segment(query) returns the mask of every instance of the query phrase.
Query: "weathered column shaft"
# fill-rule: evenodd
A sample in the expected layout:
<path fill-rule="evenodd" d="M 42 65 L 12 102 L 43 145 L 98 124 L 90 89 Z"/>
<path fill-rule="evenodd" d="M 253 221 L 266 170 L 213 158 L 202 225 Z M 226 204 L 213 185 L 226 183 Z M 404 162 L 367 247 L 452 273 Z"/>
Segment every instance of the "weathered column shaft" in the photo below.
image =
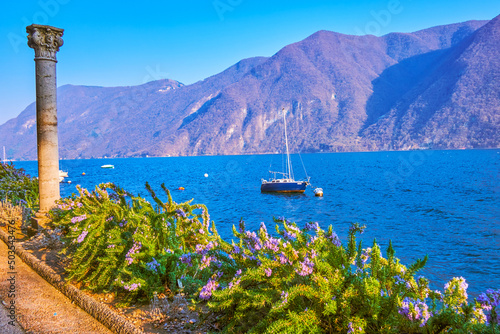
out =
<path fill-rule="evenodd" d="M 40 207 L 40 211 L 46 212 L 53 207 L 56 200 L 60 198 L 59 177 L 58 133 L 57 128 L 56 67 L 56 62 L 51 60 L 40 59 L 36 61 L 36 100 L 37 122 L 38 173 L 39 177 Z"/>
<path fill-rule="evenodd" d="M 35 50 L 36 75 L 36 103 L 37 125 L 38 170 L 40 203 L 40 210 L 38 214 L 40 216 L 49 211 L 55 205 L 55 201 L 60 198 L 59 175 L 58 135 L 57 126 L 57 115 L 56 54 L 63 43 L 62 36 L 64 30 L 54 27 L 34 24 L 25 28 L 28 34 L 28 46 Z"/>

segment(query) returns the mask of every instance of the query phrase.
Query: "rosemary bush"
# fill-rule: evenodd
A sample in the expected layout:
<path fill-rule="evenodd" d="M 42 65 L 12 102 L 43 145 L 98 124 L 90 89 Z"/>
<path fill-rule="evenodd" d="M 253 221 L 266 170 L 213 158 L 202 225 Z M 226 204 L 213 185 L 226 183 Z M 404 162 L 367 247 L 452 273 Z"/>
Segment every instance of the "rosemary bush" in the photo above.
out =
<path fill-rule="evenodd" d="M 192 205 L 188 202 L 178 204 L 174 202 L 168 190 L 162 185 L 168 197 L 168 201 L 164 203 L 160 201 L 149 185 L 145 186 L 154 198 L 156 207 L 141 197 L 135 197 L 112 183 L 98 185 L 92 193 L 78 187 L 79 194 L 60 201 L 56 209 L 52 210 L 51 215 L 55 227 L 63 228 L 66 247 L 64 251 L 72 261 L 67 269 L 69 278 L 83 283 L 88 289 L 126 292 L 126 302 L 145 294 L 150 296 L 155 292 L 162 292 L 166 289 L 177 290 L 182 284 L 179 278 L 197 269 L 182 262 L 185 254 L 196 250 L 196 246 L 215 242 L 220 239 L 215 229 L 209 229 L 209 216 L 206 207 L 202 205 Z M 189 277 L 197 277 L 194 271 Z"/>
<path fill-rule="evenodd" d="M 370 248 L 362 249 L 362 242 L 356 242 L 356 235 L 363 232 L 364 227 L 354 224 L 349 231 L 347 246 L 343 246 L 332 227 L 325 232 L 315 223 L 309 223 L 302 229 L 281 218 L 276 229 L 279 238 L 269 235 L 263 223 L 258 233 L 245 230 L 244 223 L 240 222 L 239 230 L 233 227 L 238 243 L 220 245 L 220 253 L 227 254 L 230 259 L 229 271 L 217 270 L 200 291 L 200 299 L 209 300 L 208 306 L 219 314 L 226 333 L 427 333 L 470 332 L 493 333 L 499 329 L 497 308 L 500 300 L 500 291 L 489 291 L 471 305 L 467 303 L 466 284 L 464 278 L 454 278 L 446 285 L 443 293 L 429 289 L 429 281 L 422 276 L 415 278 L 415 274 L 425 265 L 427 257 L 407 267 L 399 263 L 391 243 L 383 257 L 375 240 Z"/>
<path fill-rule="evenodd" d="M 14 205 L 21 205 L 30 209 L 34 212 L 39 210 L 39 196 L 38 179 L 27 175 L 23 168 L 17 169 L 11 162 L 10 164 L 4 163 L 0 163 L 0 200 L 5 200 Z"/>
<path fill-rule="evenodd" d="M 444 286 L 443 291 L 431 290 L 427 278 L 415 275 L 426 263 L 427 257 L 407 266 L 400 263 L 390 242 L 384 256 L 376 241 L 365 249 L 357 237 L 366 227 L 353 223 L 344 246 L 331 226 L 325 232 L 317 223 L 309 222 L 302 228 L 284 218 L 276 219 L 276 233 L 270 235 L 263 223 L 257 232 L 245 230 L 244 222 L 233 228 L 235 239 L 229 243 L 220 238 L 205 206 L 188 202 L 176 204 L 163 184 L 168 200 L 162 203 L 147 183 L 146 187 L 154 199 L 154 206 L 143 198 L 134 196 L 112 184 L 101 184 L 91 192 L 78 188 L 79 194 L 62 200 L 51 213 L 55 227 L 63 228 L 66 245 L 65 251 L 71 261 L 67 268 L 70 278 L 93 290 L 115 291 L 124 295 L 125 301 L 154 296 L 155 292 L 182 291 L 201 304 L 206 303 L 213 312 L 218 313 L 218 320 L 225 333 L 499 333 L 499 315 L 500 291 L 489 290 L 471 303 L 467 302 L 467 282 L 462 278 L 454 278 Z"/>

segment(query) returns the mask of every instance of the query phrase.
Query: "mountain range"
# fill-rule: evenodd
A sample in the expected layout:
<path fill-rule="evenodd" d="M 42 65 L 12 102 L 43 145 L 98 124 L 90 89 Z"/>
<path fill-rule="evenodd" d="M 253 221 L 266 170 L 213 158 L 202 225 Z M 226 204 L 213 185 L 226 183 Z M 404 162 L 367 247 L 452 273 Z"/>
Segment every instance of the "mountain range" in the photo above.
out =
<path fill-rule="evenodd" d="M 500 148 L 500 15 L 489 21 L 472 21 L 435 27 L 411 33 L 392 33 L 379 37 L 371 35 L 356 36 L 327 31 L 319 31 L 299 42 L 286 46 L 271 57 L 256 57 L 243 60 L 218 74 L 190 85 L 167 79 L 129 87 L 97 87 L 65 85 L 58 88 L 58 117 L 60 158 L 76 158 L 251 154 L 283 151 L 283 109 L 285 109 L 291 152 L 320 152 L 473 148 Z M 34 102 L 15 118 L 0 126 L 0 146 L 6 146 L 9 159 L 36 159 L 36 115 Z"/>

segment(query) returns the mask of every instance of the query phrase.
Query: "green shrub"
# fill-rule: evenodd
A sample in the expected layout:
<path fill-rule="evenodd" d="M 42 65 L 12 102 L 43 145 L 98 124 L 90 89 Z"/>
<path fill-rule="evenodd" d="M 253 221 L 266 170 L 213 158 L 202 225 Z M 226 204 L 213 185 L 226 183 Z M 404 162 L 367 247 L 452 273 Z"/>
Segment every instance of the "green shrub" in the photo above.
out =
<path fill-rule="evenodd" d="M 156 207 L 142 198 L 133 196 L 112 184 L 101 184 L 92 193 L 78 187 L 79 194 L 60 201 L 58 208 L 52 211 L 53 225 L 63 228 L 66 251 L 71 261 L 67 269 L 71 278 L 94 290 L 116 291 L 123 294 L 127 302 L 165 291 L 183 291 L 199 303 L 206 303 L 215 312 L 224 332 L 233 333 L 498 333 L 500 291 L 489 290 L 471 303 L 467 302 L 467 284 L 463 278 L 454 278 L 445 285 L 443 292 L 430 290 L 427 278 L 415 275 L 426 263 L 427 257 L 407 266 L 400 263 L 390 242 L 384 257 L 376 241 L 366 249 L 356 237 L 366 228 L 353 223 L 344 246 L 331 226 L 324 232 L 317 223 L 308 223 L 303 229 L 284 219 L 277 219 L 276 233 L 271 236 L 263 223 L 258 232 L 247 231 L 243 221 L 233 231 L 236 241 L 227 242 L 221 239 L 209 217 L 206 207 L 188 202 L 177 204 L 163 185 L 168 197 L 168 202 L 161 202 L 147 183 L 146 187 L 154 199 Z"/>
<path fill-rule="evenodd" d="M 221 252 L 229 255 L 232 260 L 231 276 L 221 270 L 212 276 L 200 292 L 200 298 L 209 300 L 208 306 L 219 314 L 226 333 L 396 333 L 493 332 L 499 328 L 493 320 L 488 328 L 484 309 L 495 317 L 499 299 L 489 298 L 490 306 L 476 302 L 472 305 L 467 305 L 466 284 L 464 278 L 455 278 L 446 285 L 444 293 L 429 290 L 429 281 L 423 277 L 415 278 L 415 274 L 425 265 L 427 257 L 407 267 L 400 264 L 390 243 L 383 258 L 378 244 L 374 241 L 372 247 L 363 249 L 361 242 L 356 243 L 356 235 L 365 228 L 355 223 L 349 231 L 347 246 L 343 246 L 331 226 L 327 232 L 320 229 L 317 223 L 308 223 L 305 228 L 299 229 L 295 224 L 281 219 L 282 228 L 276 227 L 279 238 L 273 238 L 262 224 L 258 233 L 245 231 L 243 222 L 238 229 L 232 228 L 239 242 L 231 245 L 222 244 Z"/>
<path fill-rule="evenodd" d="M 155 292 L 162 292 L 166 289 L 177 290 L 182 284 L 181 278 L 185 276 L 196 277 L 197 265 L 182 262 L 188 253 L 196 251 L 196 245 L 205 245 L 220 239 L 214 228 L 209 229 L 209 217 L 206 207 L 202 205 L 192 205 L 188 202 L 178 204 L 173 201 L 167 189 L 162 185 L 168 196 L 168 202 L 164 203 L 159 200 L 147 183 L 147 187 L 156 202 L 156 207 L 144 199 L 129 194 L 115 185 L 109 183 L 98 185 L 93 193 L 78 187 L 79 194 L 59 201 L 57 208 L 51 211 L 51 216 L 55 227 L 63 228 L 66 245 L 65 252 L 72 261 L 67 269 L 69 278 L 83 283 L 87 287 L 93 290 L 101 290 L 127 292 L 127 301 L 143 295 L 151 296 Z"/>
<path fill-rule="evenodd" d="M 25 173 L 24 169 L 16 169 L 13 164 L 0 163 L 0 200 L 5 200 L 14 205 L 21 205 L 30 209 L 34 212 L 38 211 L 39 205 L 39 196 L 38 179 L 30 176 Z"/>

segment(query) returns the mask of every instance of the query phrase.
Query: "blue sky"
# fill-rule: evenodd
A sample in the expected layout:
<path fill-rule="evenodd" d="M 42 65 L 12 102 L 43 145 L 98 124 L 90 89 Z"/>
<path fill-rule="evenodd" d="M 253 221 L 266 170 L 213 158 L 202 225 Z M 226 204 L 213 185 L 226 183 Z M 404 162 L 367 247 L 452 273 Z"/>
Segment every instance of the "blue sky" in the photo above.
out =
<path fill-rule="evenodd" d="M 383 35 L 390 32 L 410 32 L 438 25 L 474 20 L 488 20 L 500 14 L 500 0 L 471 1 L 467 0 L 440 1 L 436 0 L 318 0 L 288 1 L 256 0 L 113 1 L 75 0 L 24 0 L 20 1 L 1 1 L 0 10 L 0 125 L 18 115 L 24 108 L 35 100 L 34 51 L 27 46 L 25 28 L 32 23 L 46 24 L 65 29 L 63 45 L 58 54 L 57 76 L 58 86 L 66 84 L 107 86 L 138 85 L 155 79 L 168 78 L 189 84 L 218 73 L 242 59 L 255 56 L 270 56 L 286 45 L 303 39 L 319 30 L 329 30 L 347 34 L 368 34 Z"/>

